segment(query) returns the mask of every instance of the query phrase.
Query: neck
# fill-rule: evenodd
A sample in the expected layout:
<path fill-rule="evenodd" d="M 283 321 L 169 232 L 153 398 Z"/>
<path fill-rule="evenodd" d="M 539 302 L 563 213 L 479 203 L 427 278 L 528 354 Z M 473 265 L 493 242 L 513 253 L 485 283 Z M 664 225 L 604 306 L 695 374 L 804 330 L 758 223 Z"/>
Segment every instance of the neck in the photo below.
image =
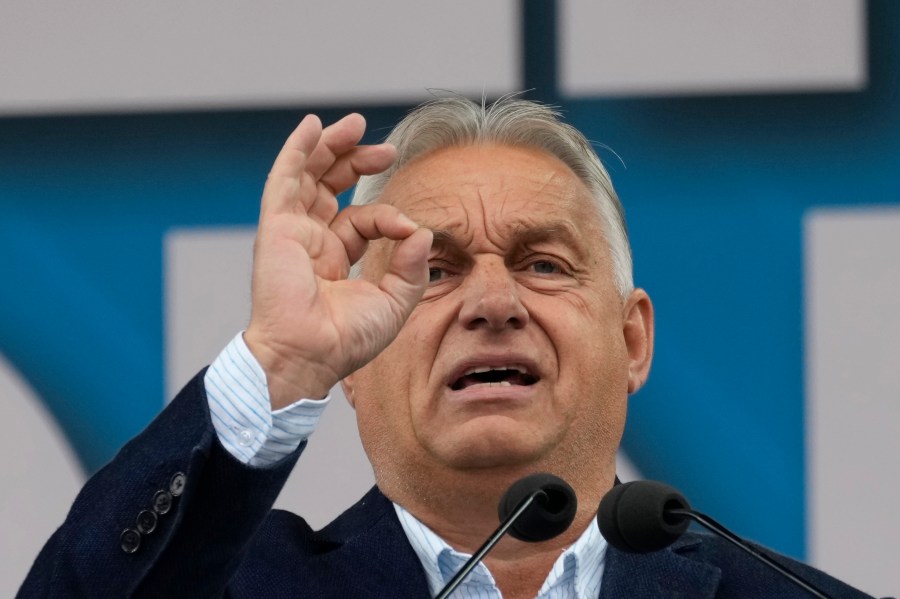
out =
<path fill-rule="evenodd" d="M 430 478 L 426 489 L 417 488 L 405 477 L 402 485 L 391 485 L 391 480 L 379 477 L 378 485 L 386 496 L 403 507 L 459 552 L 474 554 L 499 525 L 497 509 L 500 498 L 512 483 L 531 472 L 483 470 Z M 575 542 L 593 520 L 601 497 L 612 486 L 615 474 L 612 466 L 607 474 L 590 480 L 584 476 L 562 475 L 576 490 L 578 509 L 573 524 L 558 537 L 539 543 L 528 543 L 506 536 L 491 550 L 485 561 L 505 597 L 527 596 L 534 597 L 560 554 Z M 445 482 L 439 486 L 436 481 Z"/>

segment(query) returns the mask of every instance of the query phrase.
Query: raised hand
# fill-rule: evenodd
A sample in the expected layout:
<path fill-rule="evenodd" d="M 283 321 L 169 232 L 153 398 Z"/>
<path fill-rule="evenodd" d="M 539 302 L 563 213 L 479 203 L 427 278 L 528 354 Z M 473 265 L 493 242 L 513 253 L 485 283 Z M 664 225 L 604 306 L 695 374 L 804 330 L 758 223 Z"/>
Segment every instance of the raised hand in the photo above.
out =
<path fill-rule="evenodd" d="M 318 117 L 307 115 L 286 141 L 272 168 L 264 190 L 254 256 L 251 320 L 243 338 L 266 372 L 273 410 L 304 397 L 321 398 L 343 377 L 371 360 L 394 339 L 423 293 L 428 280 L 427 257 L 432 238 L 430 230 L 422 229 L 392 206 L 380 204 L 352 207 L 339 212 L 336 195 L 352 186 L 362 176 L 384 171 L 395 159 L 396 151 L 391 145 L 359 146 L 366 124 L 361 116 L 353 113 L 323 130 Z M 375 283 L 346 278 L 351 264 L 361 257 L 370 241 L 380 237 L 398 241 L 383 277 Z"/>

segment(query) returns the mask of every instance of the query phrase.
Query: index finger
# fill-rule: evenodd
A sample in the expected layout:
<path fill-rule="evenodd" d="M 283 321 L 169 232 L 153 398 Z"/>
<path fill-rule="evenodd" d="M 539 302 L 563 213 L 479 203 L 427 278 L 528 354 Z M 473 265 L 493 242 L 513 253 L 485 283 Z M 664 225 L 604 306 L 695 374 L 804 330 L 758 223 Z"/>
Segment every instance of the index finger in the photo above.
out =
<path fill-rule="evenodd" d="M 344 245 L 350 265 L 355 263 L 361 258 L 367 247 L 369 241 L 381 238 L 396 240 L 405 239 L 419 229 L 419 225 L 407 217 L 396 207 L 386 204 L 370 204 L 359 206 L 349 206 L 340 212 L 333 221 L 330 228 Z"/>
<path fill-rule="evenodd" d="M 275 160 L 269 176 L 293 178 L 299 178 L 304 171 L 310 156 L 314 151 L 323 133 L 321 120 L 315 114 L 307 114 L 289 136 Z"/>

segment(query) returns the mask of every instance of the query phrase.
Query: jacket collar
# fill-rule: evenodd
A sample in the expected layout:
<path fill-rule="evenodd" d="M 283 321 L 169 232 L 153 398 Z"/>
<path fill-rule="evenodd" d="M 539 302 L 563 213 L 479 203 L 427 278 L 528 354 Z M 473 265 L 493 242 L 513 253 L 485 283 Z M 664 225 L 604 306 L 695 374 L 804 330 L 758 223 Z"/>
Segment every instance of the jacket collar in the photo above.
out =
<path fill-rule="evenodd" d="M 702 537 L 687 533 L 669 548 L 647 554 L 631 554 L 609 547 L 607 551 L 605 570 L 599 599 L 614 599 L 622 597 L 633 599 L 709 599 L 714 598 L 721 579 L 721 569 L 691 559 L 687 556 L 702 543 Z"/>

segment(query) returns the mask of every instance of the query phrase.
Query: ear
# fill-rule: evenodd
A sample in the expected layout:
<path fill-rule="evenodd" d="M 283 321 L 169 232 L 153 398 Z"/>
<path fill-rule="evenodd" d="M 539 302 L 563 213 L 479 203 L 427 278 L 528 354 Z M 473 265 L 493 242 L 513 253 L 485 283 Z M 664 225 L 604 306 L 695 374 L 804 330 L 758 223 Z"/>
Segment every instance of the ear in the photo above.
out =
<path fill-rule="evenodd" d="M 348 401 L 351 407 L 355 410 L 354 387 L 353 379 L 353 375 L 351 374 L 345 377 L 340 383 L 343 390 L 344 394 Z"/>
<path fill-rule="evenodd" d="M 629 296 L 624 305 L 623 333 L 629 360 L 628 381 L 628 393 L 633 394 L 641 388 L 648 377 L 653 354 L 654 340 L 654 315 L 652 303 L 647 293 L 642 289 L 635 289 Z"/>

